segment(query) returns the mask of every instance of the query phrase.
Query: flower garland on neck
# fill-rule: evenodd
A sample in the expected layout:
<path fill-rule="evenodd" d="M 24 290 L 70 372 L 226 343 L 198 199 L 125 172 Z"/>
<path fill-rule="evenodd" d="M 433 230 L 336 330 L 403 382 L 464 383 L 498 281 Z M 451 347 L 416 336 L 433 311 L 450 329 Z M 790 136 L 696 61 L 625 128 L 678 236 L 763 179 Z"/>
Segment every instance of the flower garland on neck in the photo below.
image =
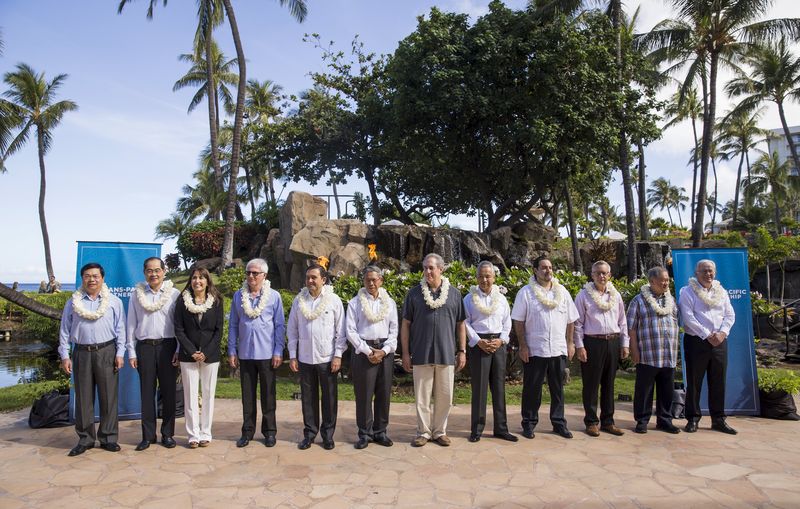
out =
<path fill-rule="evenodd" d="M 689 279 L 689 284 L 694 292 L 704 303 L 710 307 L 719 307 L 722 303 L 724 294 L 724 290 L 718 280 L 713 280 L 711 288 L 707 290 L 699 284 L 696 278 L 693 277 Z"/>
<path fill-rule="evenodd" d="M 665 305 L 661 306 L 655 297 L 649 284 L 645 284 L 640 288 L 640 292 L 644 299 L 659 316 L 671 315 L 673 313 L 675 302 L 668 288 L 663 295 L 665 299 Z"/>
<path fill-rule="evenodd" d="M 377 314 L 372 311 L 372 306 L 368 298 L 369 294 L 366 289 L 361 288 L 358 293 L 362 311 L 369 322 L 376 323 L 383 321 L 390 311 L 390 298 L 387 291 L 382 288 L 378 289 L 378 298 L 381 304 L 379 311 Z"/>
<path fill-rule="evenodd" d="M 87 294 L 81 289 L 75 291 L 72 296 L 73 310 L 83 319 L 94 321 L 104 316 L 110 305 L 110 290 L 104 282 L 99 295 L 100 301 L 100 305 L 96 311 L 90 311 L 83 305 L 82 300 L 83 296 Z"/>
<path fill-rule="evenodd" d="M 241 293 L 242 308 L 247 316 L 254 319 L 259 317 L 267 305 L 269 300 L 267 297 L 269 294 L 271 287 L 271 282 L 267 279 L 262 286 L 257 296 L 259 299 L 259 304 L 253 309 L 250 299 L 250 291 L 246 279 L 240 289 Z"/>
<path fill-rule="evenodd" d="M 185 306 L 188 311 L 194 314 L 200 314 L 204 313 L 210 309 L 214 305 L 215 301 L 214 297 L 209 294 L 206 295 L 206 299 L 204 303 L 199 305 L 194 303 L 192 295 L 187 289 L 182 292 L 183 301 Z"/>
<path fill-rule="evenodd" d="M 138 302 L 146 311 L 151 312 L 159 311 L 161 309 L 170 301 L 172 293 L 171 291 L 174 285 L 172 281 L 167 280 L 162 283 L 161 290 L 163 291 L 159 299 L 152 303 L 147 300 L 145 290 L 148 285 L 145 283 L 138 283 L 135 290 Z"/>
<path fill-rule="evenodd" d="M 584 289 L 601 311 L 606 312 L 617 306 L 620 295 L 612 283 L 609 281 L 606 286 L 606 290 L 610 295 L 608 301 L 603 300 L 603 295 L 596 288 L 593 282 L 587 283 L 584 287 Z"/>
<path fill-rule="evenodd" d="M 529 277 L 529 285 L 538 301 L 546 308 L 553 309 L 561 304 L 563 297 L 563 293 L 561 290 L 563 287 L 554 276 L 550 282 L 552 285 L 551 290 L 554 295 L 554 299 L 549 298 L 547 294 L 547 290 L 541 286 L 534 276 Z"/>
<path fill-rule="evenodd" d="M 500 288 L 496 285 L 492 285 L 491 293 L 488 295 L 491 299 L 491 306 L 484 306 L 480 296 L 481 291 L 478 286 L 471 286 L 470 291 L 473 305 L 478 311 L 484 315 L 489 316 L 493 315 L 497 310 L 501 302 L 502 297 Z"/>
<path fill-rule="evenodd" d="M 309 321 L 313 321 L 323 314 L 332 300 L 333 288 L 328 285 L 324 285 L 321 290 L 320 296 L 322 301 L 312 310 L 309 304 L 315 300 L 308 290 L 308 288 L 303 288 L 297 297 L 300 310 L 304 317 Z"/>
<path fill-rule="evenodd" d="M 437 299 L 433 299 L 430 289 L 424 277 L 423 278 L 420 283 L 421 288 L 426 305 L 431 309 L 435 310 L 443 306 L 446 302 L 449 294 L 450 285 L 449 278 L 442 276 L 441 280 L 440 293 L 439 297 Z"/>

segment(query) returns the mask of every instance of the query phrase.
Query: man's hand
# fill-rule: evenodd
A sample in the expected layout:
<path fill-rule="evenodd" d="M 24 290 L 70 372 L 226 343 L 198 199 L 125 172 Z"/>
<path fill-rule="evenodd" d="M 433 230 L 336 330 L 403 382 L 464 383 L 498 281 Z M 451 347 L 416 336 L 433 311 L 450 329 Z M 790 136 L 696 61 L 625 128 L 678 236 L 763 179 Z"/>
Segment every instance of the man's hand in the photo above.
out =
<path fill-rule="evenodd" d="M 573 343 L 568 343 L 567 348 L 567 353 L 568 361 L 572 360 L 574 356 L 576 351 L 575 347 Z"/>
<path fill-rule="evenodd" d="M 498 338 L 491 340 L 492 353 L 493 353 L 499 349 L 505 347 L 505 346 L 502 340 Z"/>
<path fill-rule="evenodd" d="M 299 367 L 297 359 L 290 359 L 289 366 L 291 371 L 295 373 L 299 372 Z"/>
<path fill-rule="evenodd" d="M 707 340 L 711 345 L 715 347 L 720 345 L 724 339 L 720 337 L 720 332 L 713 332 L 707 339 Z"/>
<path fill-rule="evenodd" d="M 122 369 L 124 365 L 124 357 L 118 356 L 115 359 L 114 367 L 116 371 L 118 371 Z"/>
<path fill-rule="evenodd" d="M 228 359 L 229 365 L 230 367 L 234 369 L 238 367 L 238 357 L 235 355 L 229 355 Z"/>
<path fill-rule="evenodd" d="M 484 352 L 488 354 L 490 354 L 493 352 L 492 347 L 492 342 L 485 339 L 481 339 L 477 342 L 477 346 Z"/>
<path fill-rule="evenodd" d="M 368 354 L 368 359 L 371 363 L 376 365 L 381 363 L 384 358 L 386 354 L 383 350 L 379 349 L 372 348 L 369 356 Z"/>
<path fill-rule="evenodd" d="M 461 370 L 465 367 L 466 363 L 466 354 L 463 352 L 458 352 L 456 355 L 456 371 L 460 371 Z"/>
<path fill-rule="evenodd" d="M 630 353 L 631 353 L 631 359 L 634 365 L 639 364 L 640 361 L 640 357 L 638 349 L 632 349 Z"/>
<path fill-rule="evenodd" d="M 630 349 L 627 347 L 622 347 L 620 353 L 620 357 L 621 359 L 625 359 L 629 357 L 630 353 Z"/>
<path fill-rule="evenodd" d="M 588 359 L 586 349 L 583 347 L 581 347 L 576 349 L 577 356 L 578 360 L 582 363 L 586 363 Z"/>
<path fill-rule="evenodd" d="M 528 363 L 529 359 L 529 351 L 527 346 L 528 345 L 524 343 L 524 339 L 523 341 L 520 345 L 519 352 L 518 350 L 518 355 L 520 359 L 523 363 Z"/>
<path fill-rule="evenodd" d="M 334 373 L 338 373 L 341 367 L 341 357 L 334 357 L 331 363 L 331 372 Z"/>
<path fill-rule="evenodd" d="M 173 355 L 172 360 L 172 365 L 175 367 L 179 366 L 179 359 L 178 354 L 176 351 Z"/>
<path fill-rule="evenodd" d="M 61 368 L 67 375 L 71 375 L 72 373 L 72 363 L 70 359 L 66 358 L 61 360 Z"/>
<path fill-rule="evenodd" d="M 278 355 L 276 355 L 272 357 L 272 368 L 274 369 L 278 369 L 281 365 L 283 361 L 283 360 L 282 356 Z"/>
<path fill-rule="evenodd" d="M 410 355 L 406 353 L 403 353 L 402 358 L 402 366 L 405 371 L 409 373 L 413 373 L 413 368 Z"/>
<path fill-rule="evenodd" d="M 138 368 L 138 363 L 137 358 L 129 358 L 129 366 L 130 364 L 131 368 L 136 369 Z"/>

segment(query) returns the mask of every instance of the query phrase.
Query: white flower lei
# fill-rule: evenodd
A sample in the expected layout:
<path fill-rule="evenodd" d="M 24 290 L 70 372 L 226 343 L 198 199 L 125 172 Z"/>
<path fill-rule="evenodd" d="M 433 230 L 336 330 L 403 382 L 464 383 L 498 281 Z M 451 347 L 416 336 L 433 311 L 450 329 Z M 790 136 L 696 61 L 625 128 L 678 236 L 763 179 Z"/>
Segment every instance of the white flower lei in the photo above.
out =
<path fill-rule="evenodd" d="M 244 281 L 240 290 L 241 294 L 242 307 L 246 315 L 251 318 L 258 318 L 266 307 L 269 300 L 267 297 L 271 288 L 271 283 L 267 278 L 259 293 L 260 300 L 257 307 L 253 308 L 250 301 L 250 291 L 246 280 Z"/>
<path fill-rule="evenodd" d="M 315 309 L 311 310 L 308 304 L 315 299 L 310 294 L 307 288 L 303 288 L 297 297 L 300 310 L 307 321 L 313 321 L 319 317 L 324 313 L 332 299 L 331 296 L 334 293 L 332 287 L 328 285 L 323 285 L 320 295 L 322 299 Z"/>
<path fill-rule="evenodd" d="M 606 288 L 610 294 L 610 298 L 607 302 L 603 300 L 602 295 L 596 288 L 593 282 L 589 282 L 584 287 L 584 289 L 594 302 L 603 312 L 607 312 L 616 306 L 620 297 L 619 293 L 611 282 L 608 282 Z"/>
<path fill-rule="evenodd" d="M 383 321 L 388 314 L 390 309 L 390 298 L 387 291 L 383 288 L 379 288 L 378 293 L 378 298 L 381 302 L 381 306 L 378 314 L 373 313 L 371 304 L 368 299 L 369 293 L 363 288 L 361 288 L 358 293 L 362 311 L 369 322 L 374 323 Z"/>
<path fill-rule="evenodd" d="M 674 306 L 675 302 L 668 289 L 664 292 L 665 301 L 665 305 L 661 306 L 656 299 L 652 292 L 650 285 L 646 284 L 640 288 L 640 292 L 644 299 L 659 316 L 671 315 L 674 310 Z"/>
<path fill-rule="evenodd" d="M 171 291 L 174 285 L 172 281 L 166 279 L 163 283 L 161 288 L 163 292 L 159 299 L 155 302 L 152 303 L 147 300 L 145 292 L 146 287 L 146 283 L 138 283 L 135 290 L 138 302 L 147 312 L 154 312 L 159 310 L 165 306 L 170 301 L 171 295 Z"/>
<path fill-rule="evenodd" d="M 200 305 L 195 304 L 193 301 L 192 296 L 188 290 L 184 290 L 182 293 L 183 301 L 185 306 L 188 311 L 194 314 L 200 314 L 204 313 L 210 309 L 213 305 L 215 301 L 213 296 L 207 293 L 206 299 L 204 303 Z"/>
<path fill-rule="evenodd" d="M 493 315 L 497 310 L 503 297 L 501 295 L 501 290 L 497 285 L 493 285 L 489 296 L 491 299 L 491 306 L 484 306 L 480 298 L 479 287 L 477 286 L 471 286 L 470 291 L 472 298 L 472 304 L 478 311 L 487 316 Z"/>
<path fill-rule="evenodd" d="M 98 297 L 101 299 L 100 305 L 96 311 L 90 311 L 82 304 L 82 299 L 85 294 L 82 289 L 77 290 L 73 293 L 72 298 L 73 310 L 83 319 L 94 321 L 104 316 L 110 305 L 110 290 L 104 282 Z"/>
<path fill-rule="evenodd" d="M 428 307 L 435 310 L 441 307 L 446 303 L 449 293 L 450 283 L 447 277 L 441 277 L 442 282 L 440 289 L 440 294 L 438 298 L 434 300 L 431 293 L 428 285 L 424 277 L 423 278 L 420 283 L 425 302 Z"/>
<path fill-rule="evenodd" d="M 540 285 L 536 279 L 533 276 L 529 278 L 529 284 L 532 289 L 537 300 L 545 307 L 549 309 L 553 309 L 560 305 L 563 298 L 563 294 L 561 291 L 562 286 L 554 276 L 551 281 L 552 285 L 552 292 L 554 293 L 555 299 L 550 299 L 547 295 L 546 290 Z"/>
<path fill-rule="evenodd" d="M 710 307 L 717 307 L 721 305 L 723 298 L 724 292 L 718 280 L 713 280 L 710 290 L 704 292 L 704 288 L 699 283 L 696 278 L 693 277 L 689 279 L 689 284 L 696 295 L 706 304 Z"/>

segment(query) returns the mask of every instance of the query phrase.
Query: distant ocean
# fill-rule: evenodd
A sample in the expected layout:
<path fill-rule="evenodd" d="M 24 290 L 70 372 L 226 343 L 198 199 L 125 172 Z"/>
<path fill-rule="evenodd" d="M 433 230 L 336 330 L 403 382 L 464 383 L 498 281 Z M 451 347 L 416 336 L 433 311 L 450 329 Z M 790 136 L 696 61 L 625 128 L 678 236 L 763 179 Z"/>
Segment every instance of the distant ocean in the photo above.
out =
<path fill-rule="evenodd" d="M 40 283 L 19 283 L 19 291 L 38 291 Z M 62 291 L 75 291 L 75 283 L 62 283 L 61 287 Z M 5 285 L 11 288 L 13 283 L 7 282 L 3 285 Z"/>

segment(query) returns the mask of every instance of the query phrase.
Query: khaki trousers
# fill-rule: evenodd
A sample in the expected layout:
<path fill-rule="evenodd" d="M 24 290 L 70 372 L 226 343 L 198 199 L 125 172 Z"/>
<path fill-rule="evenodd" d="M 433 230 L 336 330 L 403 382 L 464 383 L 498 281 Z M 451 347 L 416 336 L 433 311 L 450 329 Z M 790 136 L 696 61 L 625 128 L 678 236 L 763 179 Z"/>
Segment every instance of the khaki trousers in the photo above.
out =
<path fill-rule="evenodd" d="M 454 365 L 435 365 L 413 365 L 413 376 L 415 393 L 417 417 L 417 436 L 421 436 L 431 440 L 446 434 L 447 421 L 452 404 L 454 377 Z"/>

